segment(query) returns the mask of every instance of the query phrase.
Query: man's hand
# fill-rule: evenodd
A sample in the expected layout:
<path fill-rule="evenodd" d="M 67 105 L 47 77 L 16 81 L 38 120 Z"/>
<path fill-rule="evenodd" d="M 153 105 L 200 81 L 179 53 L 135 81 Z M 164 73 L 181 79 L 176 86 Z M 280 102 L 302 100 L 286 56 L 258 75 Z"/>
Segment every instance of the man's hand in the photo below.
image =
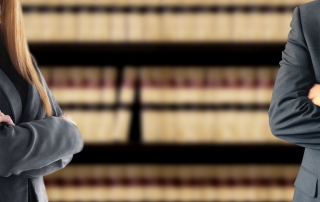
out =
<path fill-rule="evenodd" d="M 314 85 L 309 91 L 308 97 L 315 105 L 320 106 L 320 84 L 314 84 Z"/>

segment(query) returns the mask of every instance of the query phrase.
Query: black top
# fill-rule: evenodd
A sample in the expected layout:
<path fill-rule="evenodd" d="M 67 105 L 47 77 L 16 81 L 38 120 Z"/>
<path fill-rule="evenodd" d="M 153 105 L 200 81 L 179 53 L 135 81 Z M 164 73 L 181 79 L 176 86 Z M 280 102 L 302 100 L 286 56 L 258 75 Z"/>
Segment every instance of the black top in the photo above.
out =
<path fill-rule="evenodd" d="M 0 35 L 0 67 L 7 76 L 11 81 L 14 85 L 18 91 L 21 99 L 22 105 L 22 113 L 24 111 L 27 99 L 28 89 L 29 84 L 19 73 L 13 65 L 10 59 L 7 49 L 3 40 Z"/>

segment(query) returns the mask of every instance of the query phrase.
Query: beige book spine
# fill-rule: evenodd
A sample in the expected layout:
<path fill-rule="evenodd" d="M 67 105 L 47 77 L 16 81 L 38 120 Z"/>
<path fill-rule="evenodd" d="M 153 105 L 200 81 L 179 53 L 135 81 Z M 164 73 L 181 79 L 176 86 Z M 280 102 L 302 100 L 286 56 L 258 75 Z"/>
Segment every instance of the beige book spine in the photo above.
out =
<path fill-rule="evenodd" d="M 217 96 L 218 85 L 221 84 L 222 80 L 221 71 L 220 71 L 221 69 L 213 67 L 208 67 L 206 71 L 206 82 L 207 84 L 205 90 L 206 90 L 204 99 L 206 104 L 213 104 L 218 102 L 217 99 L 220 98 L 218 94 Z"/>
<path fill-rule="evenodd" d="M 87 42 L 91 40 L 91 34 L 93 27 L 92 20 L 92 16 L 93 16 L 87 7 L 81 7 L 79 11 L 77 13 L 77 29 L 76 27 L 77 32 L 77 36 L 76 40 L 82 42 Z"/>
<path fill-rule="evenodd" d="M 58 66 L 54 67 L 52 67 L 52 82 L 51 91 L 58 103 L 62 103 L 62 100 L 60 92 L 61 92 L 60 90 L 63 84 L 63 78 L 61 74 L 61 70 L 62 68 Z"/>
<path fill-rule="evenodd" d="M 231 21 L 231 33 L 232 33 L 230 41 L 235 42 L 247 42 L 247 22 L 249 21 L 249 17 L 247 13 L 241 7 L 237 7 L 230 13 Z"/>
<path fill-rule="evenodd" d="M 92 125 L 96 126 L 95 125 L 94 120 L 95 116 L 94 111 L 88 110 L 82 110 L 82 116 L 80 117 L 86 117 L 89 119 L 85 121 L 81 121 L 81 125 L 82 125 L 80 128 L 83 135 L 84 142 L 87 143 L 92 143 L 94 142 L 94 138 L 93 137 L 97 134 L 94 134 L 92 133 L 97 131 L 92 131 Z"/>
<path fill-rule="evenodd" d="M 224 84 L 222 89 L 220 89 L 224 91 L 222 93 L 224 94 L 222 98 L 221 97 L 221 101 L 223 104 L 228 103 L 237 103 L 242 100 L 240 100 L 242 96 L 240 95 L 238 86 L 239 84 L 240 79 L 239 76 L 239 68 L 238 68 L 234 66 L 228 66 L 224 68 L 224 76 L 225 84 Z"/>
<path fill-rule="evenodd" d="M 280 41 L 286 41 L 288 37 L 288 34 L 290 31 L 291 30 L 290 23 L 292 19 L 292 9 L 290 8 L 286 8 L 285 10 L 281 12 L 278 19 L 280 23 L 279 24 L 280 27 L 278 27 L 279 32 Z"/>
<path fill-rule="evenodd" d="M 29 10 L 23 13 L 26 34 L 28 41 L 33 42 L 34 42 L 40 39 L 41 35 L 40 30 L 41 30 L 40 19 L 40 13 L 34 8 L 30 8 Z"/>
<path fill-rule="evenodd" d="M 98 138 L 98 142 L 105 142 L 109 143 L 112 142 L 112 135 L 114 130 L 115 120 L 115 114 L 114 110 L 110 110 L 108 109 L 100 112 L 100 120 L 98 120 L 99 124 Z"/>
<path fill-rule="evenodd" d="M 101 75 L 101 68 L 97 66 L 91 66 L 87 68 L 84 68 L 83 70 L 85 86 L 84 102 L 90 104 L 96 104 L 101 103 L 101 86 L 100 86 L 102 78 Z"/>
<path fill-rule="evenodd" d="M 160 131 L 160 123 L 159 119 L 162 117 L 159 117 L 159 112 L 155 110 L 149 109 L 144 109 L 142 113 L 143 133 L 143 142 L 148 143 L 158 143 L 159 139 L 160 139 L 159 135 L 161 135 Z M 162 125 L 161 125 L 161 127 L 166 127 Z"/>
<path fill-rule="evenodd" d="M 144 186 L 144 200 L 142 201 L 162 201 L 164 193 L 163 192 L 163 188 L 158 186 L 157 182 L 157 178 L 158 179 L 162 178 L 162 165 L 161 167 L 156 165 L 151 164 L 149 165 L 144 165 L 141 169 L 143 172 L 143 178 L 149 181 L 149 184 L 146 186 Z"/>
<path fill-rule="evenodd" d="M 116 67 L 112 66 L 103 66 L 101 72 L 102 70 L 102 81 L 101 98 L 101 102 L 107 104 L 115 104 L 116 102 L 116 95 L 117 97 L 116 90 L 116 83 L 117 77 L 118 71 L 117 73 Z"/>
<path fill-rule="evenodd" d="M 82 68 L 78 66 L 71 66 L 73 67 L 69 67 L 65 70 L 68 72 L 66 72 L 68 83 L 65 93 L 64 93 L 67 98 L 66 102 L 75 104 L 76 103 L 80 103 L 83 101 L 82 96 L 83 96 L 82 91 L 83 79 Z"/>
<path fill-rule="evenodd" d="M 130 122 L 132 115 L 127 109 L 120 108 L 116 113 L 115 120 L 115 129 L 113 132 L 113 136 L 112 134 L 113 141 L 117 142 L 124 143 L 128 140 L 129 132 Z"/>
<path fill-rule="evenodd" d="M 161 104 L 165 102 L 165 96 L 166 90 L 164 80 L 165 72 L 163 69 L 164 67 L 159 66 L 151 69 L 151 76 L 153 83 L 154 81 L 155 87 L 152 89 L 155 89 L 151 92 L 152 94 L 152 103 Z"/>
<path fill-rule="evenodd" d="M 56 34 L 56 41 L 62 41 L 60 42 L 69 41 L 75 41 L 79 32 L 77 32 L 77 24 L 79 23 L 76 14 L 72 12 L 72 10 L 68 8 L 64 8 L 63 12 L 59 13 L 56 16 L 57 26 L 57 30 L 59 30 L 59 34 Z"/>
<path fill-rule="evenodd" d="M 262 22 L 261 24 L 265 27 L 263 30 L 263 40 L 268 42 L 279 41 L 279 25 L 277 25 L 281 22 L 279 20 L 280 14 L 276 10 L 270 7 L 267 11 L 262 13 L 263 17 L 261 21 Z"/>
<path fill-rule="evenodd" d="M 110 42 L 118 42 L 122 41 L 122 42 L 127 40 L 127 20 L 126 22 L 127 17 L 126 16 L 127 14 L 120 12 L 117 10 L 116 10 L 110 13 L 110 28 L 109 26 L 110 32 Z"/>
<path fill-rule="evenodd" d="M 102 7 L 96 6 L 95 11 L 91 13 L 91 17 L 90 15 L 91 21 L 91 28 L 92 26 L 91 34 L 91 38 L 90 40 L 94 42 L 106 42 L 110 41 L 110 14 L 103 9 Z"/>
<path fill-rule="evenodd" d="M 56 41 L 57 34 L 58 20 L 57 22 L 58 16 L 59 14 L 56 12 L 51 8 L 47 8 L 45 9 L 47 10 L 42 13 L 38 13 L 38 17 L 40 18 L 39 25 L 39 35 L 37 34 L 39 36 L 39 40 L 42 41 L 48 42 L 49 41 Z"/>
<path fill-rule="evenodd" d="M 139 70 L 140 79 L 141 83 L 141 87 L 140 92 L 141 103 L 144 104 L 152 103 L 153 101 L 152 92 L 155 91 L 153 84 L 152 78 L 151 75 L 151 69 L 147 67 L 141 67 Z"/>
<path fill-rule="evenodd" d="M 230 14 L 226 12 L 223 8 L 220 8 L 220 9 L 213 13 L 214 17 L 215 18 L 213 27 L 215 28 L 215 31 L 212 33 L 216 42 L 230 42 L 232 37 L 232 33 L 230 29 L 232 24 L 232 19 Z"/>
<path fill-rule="evenodd" d="M 87 130 L 86 129 L 88 139 L 88 143 L 96 143 L 100 142 L 98 140 L 99 135 L 98 137 L 99 120 L 99 114 L 98 110 L 95 110 L 91 109 L 86 112 L 86 117 L 89 119 L 86 124 Z M 90 128 L 94 128 L 93 129 L 90 133 Z"/>
<path fill-rule="evenodd" d="M 201 137 L 201 141 L 204 143 L 213 143 L 216 132 L 215 129 L 215 114 L 216 114 L 214 110 L 206 110 L 202 111 L 199 111 L 198 113 L 198 117 L 201 117 L 199 121 L 198 127 L 199 127 L 196 132 L 198 133 L 199 132 Z"/>
<path fill-rule="evenodd" d="M 252 6 L 248 12 L 247 10 L 246 16 L 247 14 L 246 20 L 247 18 L 246 27 L 241 28 L 244 29 L 245 29 L 246 35 L 245 41 L 252 42 L 260 42 L 264 41 L 263 35 L 266 29 L 266 27 L 263 27 L 264 14 L 260 11 L 259 11 L 257 7 L 253 6 Z"/>
<path fill-rule="evenodd" d="M 239 76 L 239 87 L 237 87 L 237 90 L 239 90 L 237 96 L 238 99 L 236 101 L 242 104 L 253 104 L 255 103 L 256 91 L 255 80 L 256 82 L 256 67 L 249 66 L 245 66 L 238 69 L 240 70 L 238 72 Z"/>
<path fill-rule="evenodd" d="M 217 136 L 218 140 L 216 140 L 220 143 L 232 143 L 237 142 L 237 140 L 234 136 L 235 133 L 236 135 L 236 125 L 234 124 L 235 122 L 236 116 L 234 110 L 230 109 L 226 109 L 228 110 L 221 110 L 219 111 L 218 116 L 220 124 L 220 131 L 219 129 L 220 134 Z"/>
<path fill-rule="evenodd" d="M 254 141 L 253 136 L 253 132 L 252 127 L 254 127 L 252 123 L 255 123 L 256 125 L 256 120 L 254 120 L 252 119 L 253 115 L 253 110 L 239 110 L 241 111 L 236 111 L 234 112 L 235 116 L 235 122 L 233 123 L 236 129 L 234 135 L 234 139 L 236 143 L 251 143 Z M 255 134 L 260 136 L 264 135 L 260 132 L 261 133 Z"/>
<path fill-rule="evenodd" d="M 134 96 L 134 87 L 136 80 L 136 76 L 137 72 L 135 68 L 131 66 L 126 66 L 124 69 L 124 82 L 120 90 L 120 95 L 119 100 L 120 102 L 125 104 L 127 103 L 129 104 L 133 102 Z"/>
<path fill-rule="evenodd" d="M 150 42 L 157 42 L 162 40 L 162 33 L 163 33 L 161 28 L 162 24 L 161 18 L 161 14 L 159 14 L 151 10 L 148 10 L 144 15 L 143 20 L 142 18 L 143 24 L 143 33 L 144 33 L 143 37 L 143 41 Z"/>
<path fill-rule="evenodd" d="M 137 165 L 130 165 L 126 166 L 124 178 L 128 179 L 129 183 L 126 187 L 126 194 L 127 200 L 135 200 L 140 201 L 144 199 L 144 188 L 140 185 L 138 184 L 138 180 L 141 179 L 142 175 L 143 175 L 141 166 Z"/>
<path fill-rule="evenodd" d="M 79 0 L 52 0 L 53 2 L 57 2 L 57 5 L 66 5 L 71 6 L 78 5 L 80 3 Z M 38 1 L 46 2 L 46 0 L 40 0 Z"/>
<path fill-rule="evenodd" d="M 177 124 L 176 115 L 176 111 L 170 110 L 163 110 L 162 112 L 161 110 L 162 118 L 164 124 L 163 133 L 164 131 L 163 139 L 162 139 L 164 143 L 175 143 L 177 134 Z"/>
<path fill-rule="evenodd" d="M 132 42 L 139 42 L 143 41 L 145 34 L 144 30 L 144 26 L 143 22 L 145 17 L 144 14 L 136 10 L 131 10 L 126 16 L 127 25 L 128 29 L 127 28 L 128 33 L 127 37 L 127 41 Z"/>
<path fill-rule="evenodd" d="M 261 104 L 269 104 L 271 100 L 272 94 L 273 85 L 272 84 L 272 72 L 273 66 L 259 66 L 257 67 L 256 76 L 257 81 L 256 98 L 256 103 Z"/>

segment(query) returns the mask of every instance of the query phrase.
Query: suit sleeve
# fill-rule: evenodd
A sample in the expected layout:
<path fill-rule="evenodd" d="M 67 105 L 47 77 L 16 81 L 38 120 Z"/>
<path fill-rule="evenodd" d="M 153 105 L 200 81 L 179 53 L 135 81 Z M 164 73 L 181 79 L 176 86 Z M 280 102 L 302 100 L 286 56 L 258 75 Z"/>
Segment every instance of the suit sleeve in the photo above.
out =
<path fill-rule="evenodd" d="M 290 25 L 291 29 L 288 35 L 288 39 L 285 48 L 282 52 L 282 59 L 279 63 L 280 65 L 273 90 L 271 101 L 268 111 L 270 129 L 273 135 L 288 142 L 307 148 L 316 149 L 320 149 L 320 108 L 311 101 L 308 97 L 309 90 L 311 89 L 316 82 L 315 79 L 315 75 L 310 55 L 306 41 L 303 34 L 299 7 L 296 7 L 293 12 L 292 19 Z"/>
<path fill-rule="evenodd" d="M 49 164 L 49 165 L 42 167 L 42 168 L 25 171 L 21 172 L 20 175 L 28 178 L 38 177 L 48 175 L 57 171 L 65 167 L 66 167 L 66 165 L 70 163 L 73 157 L 73 155 L 72 155 L 65 157 L 54 162 Z"/>
<path fill-rule="evenodd" d="M 21 172 L 20 175 L 30 178 L 48 175 L 59 170 L 63 168 L 70 163 L 73 157 L 73 153 L 72 155 L 67 156 L 60 159 L 41 168 L 34 169 Z M 63 114 L 63 112 L 61 108 L 51 92 L 42 74 L 37 65 L 36 61 L 34 57 L 32 57 L 33 62 L 34 66 L 36 69 L 43 85 L 46 90 L 50 100 L 54 113 L 53 117 L 54 116 L 58 117 Z"/>
<path fill-rule="evenodd" d="M 48 165 L 60 159 L 64 158 L 81 151 L 83 147 L 83 140 L 80 132 L 76 126 L 71 122 L 61 118 L 53 116 L 49 116 L 42 119 L 28 122 L 24 122 L 17 125 L 5 125 L 0 128 L 0 176 L 7 177 L 11 175 L 19 175 L 21 172 L 29 170 L 38 169 Z"/>

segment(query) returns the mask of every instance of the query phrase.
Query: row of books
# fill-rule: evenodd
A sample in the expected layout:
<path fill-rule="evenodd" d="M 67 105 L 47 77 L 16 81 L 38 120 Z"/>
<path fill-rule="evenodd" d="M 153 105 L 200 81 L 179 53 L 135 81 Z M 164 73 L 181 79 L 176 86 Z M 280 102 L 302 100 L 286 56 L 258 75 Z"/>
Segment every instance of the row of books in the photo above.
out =
<path fill-rule="evenodd" d="M 50 201 L 223 201 L 227 202 L 232 201 L 236 202 L 245 201 L 291 201 L 293 196 L 294 188 L 293 184 L 299 169 L 299 165 L 159 165 L 83 165 L 70 165 L 63 169 L 50 175 L 45 176 L 45 182 L 47 191 Z"/>
<path fill-rule="evenodd" d="M 140 67 L 141 93 L 141 102 L 145 104 L 155 103 L 168 104 L 174 103 L 179 104 L 187 103 L 198 104 L 223 104 L 227 103 L 258 104 L 269 104 L 271 99 L 273 87 L 275 82 L 279 67 L 277 66 L 223 66 L 203 67 L 191 67 L 187 68 L 183 67 L 152 67 L 154 68 L 144 67 Z"/>
<path fill-rule="evenodd" d="M 249 4 L 268 5 L 299 5 L 305 3 L 310 2 L 310 0 L 256 0 L 118 0 L 116 1 L 108 0 L 54 0 L 26 0 L 21 2 L 25 5 L 33 5 L 37 4 L 46 5 L 100 5 L 114 5 L 118 6 L 129 5 L 200 5 L 245 5 Z"/>
<path fill-rule="evenodd" d="M 228 144 L 255 143 L 288 144 L 288 142 L 275 137 L 270 130 L 267 111 L 265 110 L 245 110 L 241 111 L 229 110 L 206 111 L 184 110 L 177 110 L 173 111 L 169 110 L 144 110 L 141 112 L 142 128 L 142 139 L 144 143 L 175 143 L 179 144 L 192 143 L 205 143 Z"/>
<path fill-rule="evenodd" d="M 97 144 L 120 143 L 128 143 L 129 141 L 130 126 L 132 113 L 130 109 L 123 108 L 116 110 L 94 110 L 72 109 L 66 109 L 62 108 L 63 112 L 72 116 L 73 119 L 75 120 L 84 140 L 85 144 Z"/>
<path fill-rule="evenodd" d="M 89 66 L 85 67 L 81 66 L 56 66 L 54 67 L 40 66 L 40 69 L 51 91 L 55 97 L 58 102 L 62 104 L 78 103 L 82 103 L 93 104 L 97 103 L 114 104 L 117 100 L 117 90 L 116 86 L 117 76 L 117 71 L 116 67 L 112 66 Z M 132 74 L 133 68 L 127 67 L 124 73 L 126 76 L 126 82 L 122 86 L 126 88 L 133 89 L 132 85 L 129 85 L 130 77 Z M 122 101 L 131 102 L 132 98 L 133 97 L 129 95 L 129 98 L 123 97 Z"/>
<path fill-rule="evenodd" d="M 183 67 L 159 66 L 155 67 L 138 67 L 126 66 L 121 76 L 122 80 L 117 90 L 117 78 L 118 70 L 112 66 L 96 66 L 84 67 L 74 66 L 70 67 L 58 66 L 53 67 L 40 67 L 41 71 L 45 78 L 50 88 L 58 102 L 62 104 L 79 103 L 97 104 L 102 103 L 113 104 L 117 102 L 126 103 L 132 103 L 135 92 L 135 82 L 138 78 L 140 82 L 141 100 L 141 104 L 224 104 L 228 103 L 255 104 L 269 104 L 271 99 L 273 87 L 279 67 L 275 66 L 242 66 L 238 67 L 234 66 L 190 67 L 187 68 Z"/>
<path fill-rule="evenodd" d="M 199 42 L 261 42 L 265 41 L 272 42 L 283 42 L 287 40 L 287 36 L 290 30 L 290 24 L 292 17 L 292 10 L 294 9 L 289 7 L 278 12 L 276 9 L 270 9 L 265 12 L 255 9 L 249 11 L 240 8 L 235 9 L 231 12 L 225 9 L 219 9 L 215 12 L 205 9 L 193 12 L 166 10 L 160 13 L 152 10 L 141 12 L 137 10 L 133 10 L 129 12 L 122 12 L 115 10 L 108 12 L 101 8 L 94 9 L 94 13 L 89 9 L 84 8 L 77 12 L 72 11 L 72 9 L 65 8 L 63 11 L 57 12 L 53 9 L 48 8 L 43 11 L 35 8 L 29 8 L 24 12 L 25 26 L 28 39 L 31 42 L 92 42 L 96 41 L 101 42 Z"/>
<path fill-rule="evenodd" d="M 185 110 L 158 110 L 146 109 L 141 111 L 141 115 L 142 142 L 147 144 L 152 143 L 177 143 L 175 144 L 205 143 L 226 144 L 230 143 L 235 144 L 240 143 L 264 143 L 287 144 L 289 143 L 273 136 L 269 128 L 267 111 L 253 110 L 241 111 L 233 110 L 197 111 L 193 110 L 189 111 Z M 83 136 L 85 143 L 89 144 L 118 143 L 125 143 L 129 142 L 130 129 L 130 125 L 132 121 L 132 110 L 125 108 L 120 108 L 116 110 L 94 110 L 72 109 L 63 109 L 64 113 L 69 114 L 74 118 Z"/>

